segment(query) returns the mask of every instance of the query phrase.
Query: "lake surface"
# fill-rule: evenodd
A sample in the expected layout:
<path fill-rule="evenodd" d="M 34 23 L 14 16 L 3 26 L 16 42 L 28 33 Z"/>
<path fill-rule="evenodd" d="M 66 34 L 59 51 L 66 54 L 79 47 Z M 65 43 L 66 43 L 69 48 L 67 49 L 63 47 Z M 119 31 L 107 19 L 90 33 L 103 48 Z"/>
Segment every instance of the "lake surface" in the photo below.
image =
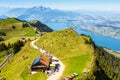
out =
<path fill-rule="evenodd" d="M 110 38 L 112 37 L 105 36 L 98 34 L 96 34 L 96 33 L 85 30 L 81 30 L 76 28 L 73 29 L 79 34 L 85 34 L 91 36 L 93 40 L 97 45 L 111 49 L 116 51 L 120 51 L 120 39 Z M 68 24 L 64 23 L 44 23 L 47 25 L 52 29 L 55 30 L 59 30 L 68 28 Z"/>

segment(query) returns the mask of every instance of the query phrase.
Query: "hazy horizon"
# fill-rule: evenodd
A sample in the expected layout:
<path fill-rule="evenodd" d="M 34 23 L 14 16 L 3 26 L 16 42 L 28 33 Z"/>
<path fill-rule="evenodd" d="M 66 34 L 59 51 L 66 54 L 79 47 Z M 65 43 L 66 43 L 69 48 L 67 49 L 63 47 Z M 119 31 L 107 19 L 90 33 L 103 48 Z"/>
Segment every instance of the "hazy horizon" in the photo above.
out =
<path fill-rule="evenodd" d="M 115 1 L 111 0 L 99 0 L 101 1 L 95 0 L 22 0 L 18 1 L 14 0 L 8 0 L 10 1 L 6 0 L 0 0 L 0 8 L 4 8 L 2 7 L 9 8 L 26 8 L 36 6 L 42 6 L 49 7 L 54 9 L 67 10 L 98 10 L 113 11 L 120 11 L 120 1 L 118 0 L 113 0 Z"/>

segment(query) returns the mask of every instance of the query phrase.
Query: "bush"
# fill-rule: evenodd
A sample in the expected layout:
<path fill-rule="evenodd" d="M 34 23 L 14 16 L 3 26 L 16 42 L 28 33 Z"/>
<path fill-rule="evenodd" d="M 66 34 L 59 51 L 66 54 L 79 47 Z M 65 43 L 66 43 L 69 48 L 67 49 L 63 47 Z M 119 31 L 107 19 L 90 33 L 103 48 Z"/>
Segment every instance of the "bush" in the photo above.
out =
<path fill-rule="evenodd" d="M 14 54 L 18 52 L 20 50 L 23 45 L 24 47 L 24 42 L 19 40 L 17 42 L 13 44 L 13 52 Z"/>
<path fill-rule="evenodd" d="M 0 52 L 6 50 L 7 50 L 7 45 L 6 47 L 5 43 L 1 43 L 3 44 L 0 44 Z"/>
<path fill-rule="evenodd" d="M 13 44 L 8 43 L 8 45 L 7 45 L 4 43 L 0 44 L 0 52 L 5 50 L 6 51 L 9 53 L 14 53 L 14 54 L 18 52 L 21 48 L 23 45 L 24 47 L 24 42 L 19 40 Z"/>
<path fill-rule="evenodd" d="M 1 37 L 0 36 L 0 41 L 4 41 L 5 40 Z"/>
<path fill-rule="evenodd" d="M 1 32 L 0 30 L 0 36 L 6 36 L 6 33 L 5 32 Z"/>

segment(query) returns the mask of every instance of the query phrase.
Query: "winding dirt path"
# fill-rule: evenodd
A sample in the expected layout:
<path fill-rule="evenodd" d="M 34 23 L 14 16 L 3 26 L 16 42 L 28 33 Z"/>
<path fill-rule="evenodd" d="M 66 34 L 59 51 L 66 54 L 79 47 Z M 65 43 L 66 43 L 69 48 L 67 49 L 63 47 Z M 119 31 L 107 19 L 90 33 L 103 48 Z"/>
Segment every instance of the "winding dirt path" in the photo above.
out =
<path fill-rule="evenodd" d="M 62 76 L 63 72 L 65 68 L 65 66 L 62 62 L 61 60 L 60 60 L 54 56 L 52 57 L 56 58 L 58 60 L 59 60 L 60 68 L 59 66 L 59 70 L 60 71 L 56 72 L 48 77 L 47 80 L 59 80 L 60 76 Z M 32 47 L 38 50 L 42 53 L 44 54 L 44 52 L 46 52 L 44 49 L 40 48 L 39 47 L 35 45 L 35 43 L 38 39 L 35 40 L 30 43 L 30 44 Z"/>

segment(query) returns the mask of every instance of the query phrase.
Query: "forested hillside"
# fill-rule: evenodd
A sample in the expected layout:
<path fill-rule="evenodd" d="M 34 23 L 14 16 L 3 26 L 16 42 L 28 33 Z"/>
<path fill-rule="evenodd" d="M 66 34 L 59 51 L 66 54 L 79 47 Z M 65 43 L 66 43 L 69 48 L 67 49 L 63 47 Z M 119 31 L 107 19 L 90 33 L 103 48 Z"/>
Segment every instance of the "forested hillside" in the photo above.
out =
<path fill-rule="evenodd" d="M 97 73 L 96 71 L 95 75 L 97 78 L 97 80 L 120 80 L 120 63 L 119 65 L 120 61 L 120 58 L 117 57 L 111 54 L 106 51 L 101 47 L 98 47 L 94 50 L 96 50 L 96 59 Z M 113 53 L 116 54 L 118 53 Z"/>

